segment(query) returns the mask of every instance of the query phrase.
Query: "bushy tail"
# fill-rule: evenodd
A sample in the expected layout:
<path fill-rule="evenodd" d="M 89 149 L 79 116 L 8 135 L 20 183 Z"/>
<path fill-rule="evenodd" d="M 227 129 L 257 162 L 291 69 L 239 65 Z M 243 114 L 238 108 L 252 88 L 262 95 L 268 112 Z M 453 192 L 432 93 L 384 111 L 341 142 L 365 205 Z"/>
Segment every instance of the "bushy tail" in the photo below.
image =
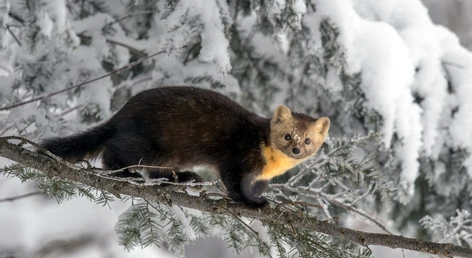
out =
<path fill-rule="evenodd" d="M 113 136 L 114 132 L 113 128 L 106 123 L 92 128 L 84 132 L 66 137 L 59 137 L 46 139 L 40 143 L 40 146 L 46 149 L 52 153 L 70 162 L 77 162 L 81 160 L 93 158 L 99 155 L 106 140 L 110 139 Z"/>

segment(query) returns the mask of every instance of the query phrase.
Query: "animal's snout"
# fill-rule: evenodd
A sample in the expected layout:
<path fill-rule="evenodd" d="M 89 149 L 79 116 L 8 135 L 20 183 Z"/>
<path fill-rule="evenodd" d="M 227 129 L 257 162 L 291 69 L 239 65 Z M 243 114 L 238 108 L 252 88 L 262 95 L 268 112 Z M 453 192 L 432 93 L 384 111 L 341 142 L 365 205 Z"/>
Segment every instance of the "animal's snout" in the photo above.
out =
<path fill-rule="evenodd" d="M 293 148 L 292 151 L 294 154 L 299 154 L 300 153 L 300 149 L 298 148 Z"/>

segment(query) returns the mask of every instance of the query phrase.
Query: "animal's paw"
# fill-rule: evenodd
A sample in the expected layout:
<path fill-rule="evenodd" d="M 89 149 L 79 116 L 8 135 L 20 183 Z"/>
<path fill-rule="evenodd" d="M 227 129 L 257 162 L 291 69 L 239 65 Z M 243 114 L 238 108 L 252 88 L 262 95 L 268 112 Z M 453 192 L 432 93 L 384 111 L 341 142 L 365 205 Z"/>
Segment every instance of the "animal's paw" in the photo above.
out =
<path fill-rule="evenodd" d="M 229 196 L 233 201 L 237 202 L 242 203 L 250 208 L 257 209 L 263 209 L 267 207 L 270 207 L 269 202 L 265 197 L 252 196 L 246 197 L 239 193 L 235 192 L 229 194 Z"/>
<path fill-rule="evenodd" d="M 264 197 L 260 197 L 254 198 L 254 197 L 250 199 L 244 199 L 245 204 L 251 208 L 256 209 L 264 209 L 270 207 L 269 201 L 265 198 Z"/>

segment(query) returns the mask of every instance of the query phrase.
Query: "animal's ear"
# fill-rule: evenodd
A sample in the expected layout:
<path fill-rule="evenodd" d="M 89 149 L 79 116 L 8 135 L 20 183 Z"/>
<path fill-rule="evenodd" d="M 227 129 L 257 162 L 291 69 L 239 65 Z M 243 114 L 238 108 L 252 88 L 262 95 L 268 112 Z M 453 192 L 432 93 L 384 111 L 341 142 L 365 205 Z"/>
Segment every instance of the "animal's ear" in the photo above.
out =
<path fill-rule="evenodd" d="M 278 106 L 274 112 L 273 116 L 271 120 L 271 123 L 283 122 L 291 119 L 292 117 L 292 115 L 290 109 L 283 105 L 279 106 Z"/>
<path fill-rule="evenodd" d="M 330 124 L 330 119 L 326 117 L 321 117 L 315 121 L 314 128 L 317 134 L 319 134 L 325 136 L 327 135 L 329 130 Z"/>

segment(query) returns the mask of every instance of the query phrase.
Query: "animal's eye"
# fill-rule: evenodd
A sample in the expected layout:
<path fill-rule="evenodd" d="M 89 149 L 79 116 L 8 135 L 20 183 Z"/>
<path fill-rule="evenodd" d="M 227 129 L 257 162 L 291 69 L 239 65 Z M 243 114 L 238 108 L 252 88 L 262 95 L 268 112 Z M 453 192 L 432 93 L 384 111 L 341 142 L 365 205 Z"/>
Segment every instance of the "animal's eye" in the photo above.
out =
<path fill-rule="evenodd" d="M 286 134 L 285 136 L 285 140 L 287 140 L 287 141 L 291 139 L 291 135 L 290 134 Z"/>
<path fill-rule="evenodd" d="M 308 138 L 305 139 L 305 144 L 308 145 L 311 143 L 311 140 Z"/>

